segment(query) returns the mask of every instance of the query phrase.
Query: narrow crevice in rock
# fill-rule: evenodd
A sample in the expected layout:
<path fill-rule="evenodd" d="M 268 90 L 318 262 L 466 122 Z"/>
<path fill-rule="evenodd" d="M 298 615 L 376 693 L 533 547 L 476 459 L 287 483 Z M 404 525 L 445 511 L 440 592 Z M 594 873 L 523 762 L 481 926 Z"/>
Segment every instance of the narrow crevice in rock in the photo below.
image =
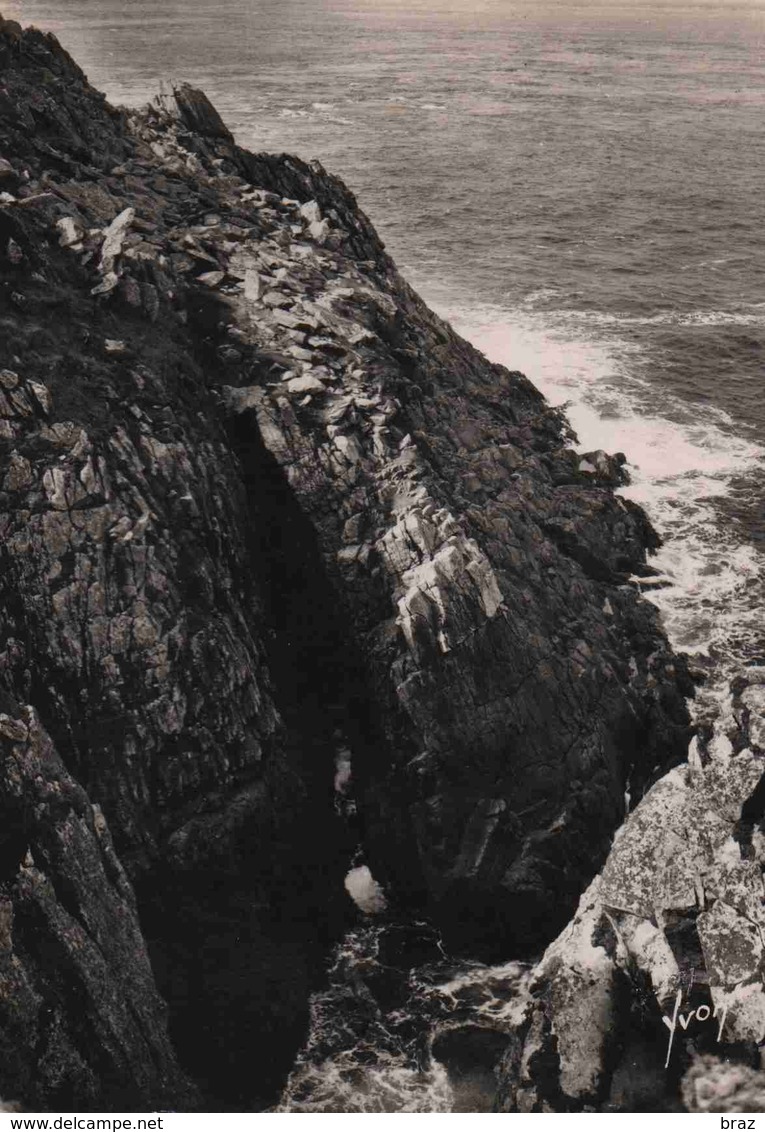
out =
<path fill-rule="evenodd" d="M 245 586 L 259 596 L 264 628 L 263 636 L 275 702 L 287 730 L 286 766 L 266 794 L 260 815 L 272 828 L 268 856 L 262 856 L 263 831 L 243 827 L 234 847 L 215 868 L 200 869 L 187 877 L 139 886 L 139 901 L 160 987 L 171 1007 L 171 1033 L 185 1066 L 219 1105 L 248 1108 L 273 1104 L 306 1032 L 308 994 L 322 982 L 327 951 L 349 922 L 350 902 L 342 883 L 357 848 L 357 824 L 336 813 L 334 785 L 338 736 L 352 750 L 355 766 L 372 757 L 376 741 L 374 711 L 343 612 L 324 572 L 314 529 L 304 516 L 280 468 L 262 444 L 254 414 L 244 413 L 225 422 L 230 446 L 239 468 L 246 506 L 247 556 Z M 272 892 L 270 906 L 253 913 L 244 877 L 252 877 L 265 873 Z M 286 796 L 293 790 L 311 801 L 312 820 L 301 817 L 299 833 Z M 200 1044 L 199 1028 L 215 1034 L 215 1042 Z M 250 1068 L 254 1045 L 259 1049 L 257 1075 Z"/>
<path fill-rule="evenodd" d="M 354 750 L 369 758 L 376 744 L 374 709 L 365 685 L 361 658 L 357 654 L 344 610 L 326 575 L 313 526 L 305 516 L 281 469 L 261 441 L 255 412 L 245 412 L 227 421 L 230 444 L 240 466 L 248 507 L 249 560 L 263 603 L 263 615 L 267 630 L 267 649 L 277 705 L 287 724 L 317 751 L 301 754 L 302 769 L 320 778 L 324 790 L 332 790 L 335 732 L 340 727 Z"/>

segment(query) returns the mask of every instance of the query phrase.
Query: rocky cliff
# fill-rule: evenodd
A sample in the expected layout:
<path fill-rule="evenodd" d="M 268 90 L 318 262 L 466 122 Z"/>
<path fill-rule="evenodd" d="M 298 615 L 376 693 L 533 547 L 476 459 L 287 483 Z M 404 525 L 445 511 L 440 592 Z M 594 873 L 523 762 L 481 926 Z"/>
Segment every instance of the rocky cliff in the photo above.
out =
<path fill-rule="evenodd" d="M 620 461 L 575 454 L 566 424 L 523 376 L 490 363 L 429 310 L 401 277 L 348 189 L 318 164 L 241 150 L 204 95 L 184 86 L 172 103 L 129 113 L 108 106 L 53 37 L 0 20 L 0 743 L 0 1094 L 36 1108 L 253 1107 L 270 1103 L 306 1030 L 308 994 L 349 911 L 341 882 L 357 843 L 393 906 L 430 915 L 454 950 L 485 958 L 526 956 L 560 930 L 607 853 L 626 804 L 687 754 L 689 678 L 633 584 L 657 538 L 640 509 L 616 495 Z M 335 805 L 337 765 L 351 778 L 355 808 Z"/>

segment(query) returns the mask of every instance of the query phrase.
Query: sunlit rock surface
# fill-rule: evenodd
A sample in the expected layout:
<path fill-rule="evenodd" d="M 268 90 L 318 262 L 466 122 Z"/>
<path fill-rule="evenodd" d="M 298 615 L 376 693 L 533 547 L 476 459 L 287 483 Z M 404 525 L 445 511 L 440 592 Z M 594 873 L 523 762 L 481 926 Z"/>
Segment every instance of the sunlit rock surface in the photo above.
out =
<path fill-rule="evenodd" d="M 574 919 L 547 951 L 532 976 L 526 1010 L 500 1070 L 502 1106 L 509 1111 L 579 1110 L 586 1106 L 605 1110 L 650 1111 L 652 1105 L 679 1106 L 681 1097 L 689 1111 L 733 1111 L 762 1097 L 760 1048 L 765 1040 L 765 894 L 763 890 L 765 793 L 765 750 L 760 744 L 762 722 L 751 706 L 760 704 L 765 671 L 750 668 L 746 677 L 733 683 L 729 705 L 692 744 L 688 763 L 676 768 L 654 785 L 617 835 L 603 871 L 584 894 Z"/>

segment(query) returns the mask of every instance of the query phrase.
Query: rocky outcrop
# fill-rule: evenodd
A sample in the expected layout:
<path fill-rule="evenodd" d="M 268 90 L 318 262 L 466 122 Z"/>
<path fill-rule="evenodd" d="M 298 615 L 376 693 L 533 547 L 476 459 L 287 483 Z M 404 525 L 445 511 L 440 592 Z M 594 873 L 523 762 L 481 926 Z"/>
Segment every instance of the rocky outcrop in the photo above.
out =
<path fill-rule="evenodd" d="M 530 995 L 500 1072 L 502 1106 L 504 1111 L 656 1111 L 663 1108 L 693 1111 L 760 1111 L 763 1097 L 760 1050 L 765 1039 L 765 894 L 763 889 L 765 793 L 765 750 L 762 731 L 765 670 L 748 669 L 747 676 L 733 683 L 730 705 L 694 741 L 688 763 L 673 770 L 651 789 L 616 837 L 604 869 L 583 896 L 574 920 L 549 948 L 532 976 Z"/>
<path fill-rule="evenodd" d="M 562 423 L 523 377 L 489 365 L 428 311 L 384 259 L 342 257 L 347 232 L 336 210 L 329 221 L 316 200 L 301 206 L 281 203 L 292 233 L 240 244 L 227 261 L 226 333 L 235 343 L 222 399 L 241 430 L 263 442 L 316 532 L 321 557 L 362 662 L 364 717 L 353 722 L 353 772 L 372 872 L 401 899 L 432 909 L 454 944 L 500 958 L 544 939 L 607 849 L 611 831 L 623 817 L 626 780 L 638 795 L 653 773 L 683 756 L 689 733 L 681 692 L 689 687 L 665 650 L 653 614 L 635 600 L 628 578 L 645 570 L 645 548 L 655 539 L 642 514 L 584 473 L 567 443 Z"/>
<path fill-rule="evenodd" d="M 72 1103 L 97 1107 L 107 1081 L 111 1102 L 129 1110 L 141 1104 L 157 1108 L 192 1106 L 198 1098 L 180 1071 L 167 1034 L 166 1007 L 157 992 L 138 918 L 135 896 L 115 851 L 102 813 L 65 770 L 33 709 L 3 701 L 0 716 L 0 804 L 3 813 L 0 889 L 0 1032 L 4 1094 L 24 1097 L 30 1109 L 49 1104 L 66 1110 Z"/>
<path fill-rule="evenodd" d="M 182 1107 L 192 1096 L 167 1043 L 156 987 L 169 1003 L 169 1038 L 207 1104 L 252 1107 L 269 1103 L 306 1029 L 308 992 L 344 916 L 343 874 L 357 839 L 392 906 L 430 912 L 458 950 L 507 958 L 549 941 L 604 858 L 625 810 L 625 788 L 637 799 L 653 778 L 684 757 L 688 736 L 684 662 L 669 653 L 655 614 L 632 586 L 656 538 L 642 512 L 611 490 L 621 477 L 620 459 L 574 453 L 565 423 L 523 376 L 490 364 L 430 311 L 401 278 L 350 192 L 317 164 L 240 150 L 203 94 L 181 87 L 173 104 L 130 114 L 109 107 L 52 37 L 0 24 L 0 532 L 0 684 L 17 705 L 7 718 L 39 721 L 48 763 L 66 786 L 67 853 L 42 848 L 43 831 L 13 817 L 23 803 L 10 785 L 0 788 L 13 833 L 0 888 L 29 999 L 7 996 L 16 1068 L 0 1093 L 45 1107 Z M 57 948 L 120 936 L 101 956 L 110 978 L 84 1014 L 70 1004 L 82 971 L 50 973 L 31 958 L 24 910 L 42 898 Z M 358 824 L 348 831 L 333 804 L 337 750 L 349 753 Z M 42 1016 L 58 1018 L 63 1061 L 40 1070 Z M 132 1018 L 123 1011 L 123 980 L 141 971 Z M 146 968 L 136 922 L 147 942 L 156 988 Z"/>

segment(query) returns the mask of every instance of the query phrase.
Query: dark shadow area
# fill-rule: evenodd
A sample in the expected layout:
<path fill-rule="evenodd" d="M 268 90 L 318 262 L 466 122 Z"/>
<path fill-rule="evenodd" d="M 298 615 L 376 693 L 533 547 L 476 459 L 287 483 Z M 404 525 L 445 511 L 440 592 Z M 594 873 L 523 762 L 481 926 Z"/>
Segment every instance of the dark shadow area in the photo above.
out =
<path fill-rule="evenodd" d="M 435 1038 L 432 1049 L 433 1055 L 446 1068 L 454 1096 L 452 1112 L 475 1113 L 493 1112 L 497 1089 L 496 1066 L 507 1050 L 508 1038 L 506 1033 L 478 1027 L 467 1026 L 444 1031 Z"/>
<path fill-rule="evenodd" d="M 256 1111 L 274 1104 L 307 1032 L 309 994 L 323 983 L 327 953 L 347 925 L 350 905 L 342 884 L 360 832 L 336 813 L 333 783 L 338 736 L 361 758 L 375 746 L 375 726 L 360 659 L 351 644 L 352 637 L 322 563 L 313 528 L 303 514 L 278 464 L 263 447 L 254 413 L 245 413 L 227 422 L 228 438 L 240 467 L 247 509 L 248 579 L 242 580 L 263 612 L 258 634 L 265 642 L 274 699 L 285 725 L 281 748 L 264 757 L 263 781 L 253 786 L 246 817 L 217 860 L 214 851 L 194 873 L 155 872 L 139 893 L 143 926 L 152 944 L 152 959 L 160 988 L 170 1004 L 171 1034 L 183 1063 L 216 1107 Z"/>

